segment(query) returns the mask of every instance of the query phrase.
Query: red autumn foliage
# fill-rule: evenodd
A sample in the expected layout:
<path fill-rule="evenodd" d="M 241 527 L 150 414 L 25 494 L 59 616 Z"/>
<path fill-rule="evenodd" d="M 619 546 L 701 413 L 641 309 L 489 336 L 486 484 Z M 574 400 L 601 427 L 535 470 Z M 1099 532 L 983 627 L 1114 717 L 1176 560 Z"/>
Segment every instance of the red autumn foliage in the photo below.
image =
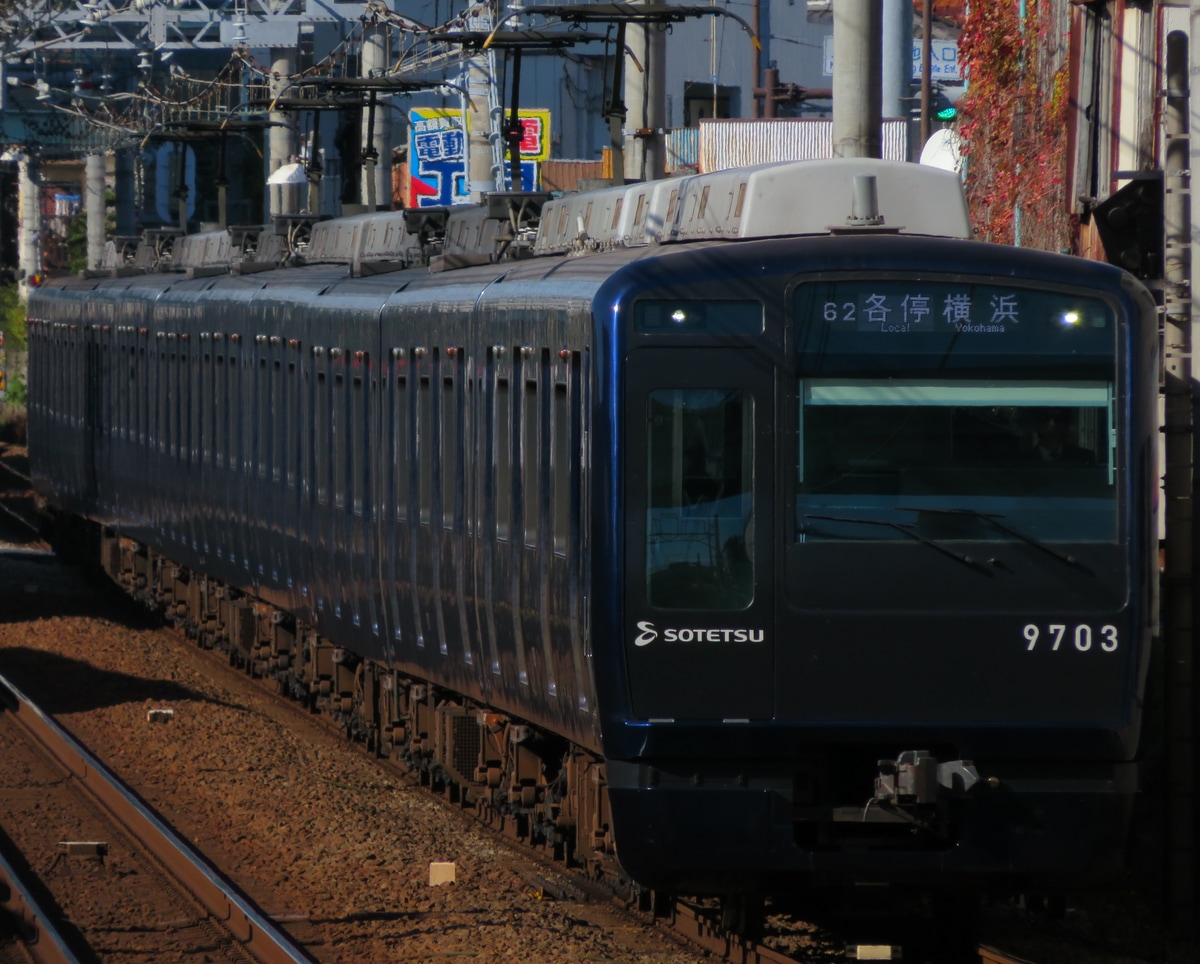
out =
<path fill-rule="evenodd" d="M 976 236 L 984 240 L 1062 251 L 1070 248 L 1070 218 L 1065 196 L 1067 76 L 1064 54 L 1066 39 L 1056 27 L 1053 0 L 1026 0 L 1026 14 L 1022 23 L 1017 2 L 971 4 L 958 46 L 968 77 L 967 91 L 958 102 L 968 200 Z"/>

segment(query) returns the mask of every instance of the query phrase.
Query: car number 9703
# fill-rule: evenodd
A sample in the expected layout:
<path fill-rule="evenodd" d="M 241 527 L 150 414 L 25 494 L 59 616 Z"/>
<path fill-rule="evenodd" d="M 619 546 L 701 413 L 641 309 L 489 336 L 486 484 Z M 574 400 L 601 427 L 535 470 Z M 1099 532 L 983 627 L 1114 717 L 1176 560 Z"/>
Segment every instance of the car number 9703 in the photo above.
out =
<path fill-rule="evenodd" d="M 1027 644 L 1027 651 L 1031 652 L 1039 647 L 1053 651 L 1068 650 L 1072 647 L 1079 652 L 1087 652 L 1095 648 L 1108 653 L 1116 652 L 1119 647 L 1119 634 L 1116 626 L 1108 624 L 1096 628 L 1089 624 L 1049 624 L 1044 627 L 1031 623 L 1024 626 L 1023 634 Z"/>

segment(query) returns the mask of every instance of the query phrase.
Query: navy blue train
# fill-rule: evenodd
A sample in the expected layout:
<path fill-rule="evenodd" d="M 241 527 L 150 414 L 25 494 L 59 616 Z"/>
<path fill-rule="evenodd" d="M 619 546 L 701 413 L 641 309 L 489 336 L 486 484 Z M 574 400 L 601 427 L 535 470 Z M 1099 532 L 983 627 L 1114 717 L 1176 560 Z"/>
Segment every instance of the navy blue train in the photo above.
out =
<path fill-rule="evenodd" d="M 918 166 L 852 160 L 767 166 L 569 196 L 494 195 L 477 209 L 368 215 L 316 223 L 304 249 L 264 271 L 271 233 L 229 255 L 229 233 L 179 239 L 170 271 L 115 270 L 42 288 L 30 299 L 30 449 L 36 484 L 78 545 L 91 545 L 113 578 L 231 658 L 332 714 L 376 751 L 401 757 L 486 817 L 592 868 L 665 893 L 718 895 L 736 909 L 751 896 L 857 883 L 938 888 L 1047 887 L 1102 875 L 1119 867 L 1135 788 L 1140 716 L 1156 612 L 1156 318 L 1153 300 L 1131 277 L 1100 263 L 973 242 L 956 176 Z M 225 245 L 219 271 L 193 252 L 201 244 Z"/>

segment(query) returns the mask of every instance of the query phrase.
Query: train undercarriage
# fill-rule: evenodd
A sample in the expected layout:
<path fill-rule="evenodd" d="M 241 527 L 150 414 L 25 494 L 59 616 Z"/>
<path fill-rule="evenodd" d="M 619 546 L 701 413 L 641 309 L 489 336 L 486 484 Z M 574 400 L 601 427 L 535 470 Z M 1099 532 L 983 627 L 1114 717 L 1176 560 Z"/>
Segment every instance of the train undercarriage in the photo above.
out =
<path fill-rule="evenodd" d="M 650 898 L 618 870 L 610 827 L 604 763 L 593 753 L 503 713 L 465 700 L 462 696 L 401 673 L 332 643 L 289 613 L 182 566 L 136 542 L 79 519 L 60 517 L 55 546 L 75 562 L 95 564 L 118 586 L 203 647 L 227 653 L 230 663 L 256 678 L 274 681 L 278 691 L 316 713 L 326 713 L 346 737 L 377 756 L 401 761 L 427 787 L 474 814 L 486 824 L 564 864 L 585 869 L 588 876 L 626 896 L 646 903 Z"/>

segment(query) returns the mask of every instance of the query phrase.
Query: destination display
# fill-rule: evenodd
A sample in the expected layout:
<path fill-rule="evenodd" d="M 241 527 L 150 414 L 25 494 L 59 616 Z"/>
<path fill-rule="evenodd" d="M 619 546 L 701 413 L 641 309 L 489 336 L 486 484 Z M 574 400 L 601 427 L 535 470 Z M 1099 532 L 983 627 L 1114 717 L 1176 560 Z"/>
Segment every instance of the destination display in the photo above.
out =
<path fill-rule="evenodd" d="M 845 328 L 863 332 L 897 333 L 947 330 L 968 334 L 1002 334 L 1021 326 L 1061 330 L 1107 328 L 1110 324 L 1110 312 L 1101 302 L 1049 292 L 981 285 L 899 282 L 864 282 L 858 280 L 827 285 L 818 306 L 821 319 L 832 327 Z"/>

